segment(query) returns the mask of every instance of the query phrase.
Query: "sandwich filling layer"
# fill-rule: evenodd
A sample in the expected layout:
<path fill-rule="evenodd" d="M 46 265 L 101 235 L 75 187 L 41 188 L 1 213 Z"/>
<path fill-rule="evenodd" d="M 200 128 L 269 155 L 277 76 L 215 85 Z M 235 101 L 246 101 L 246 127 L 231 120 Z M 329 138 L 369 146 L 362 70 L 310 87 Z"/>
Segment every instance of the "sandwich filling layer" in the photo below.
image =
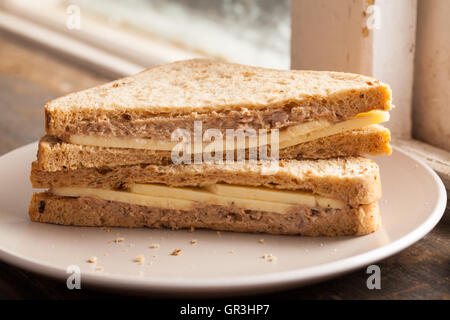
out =
<path fill-rule="evenodd" d="M 80 145 L 64 142 L 52 136 L 45 136 L 40 140 L 38 154 L 38 163 L 41 170 L 53 172 L 65 169 L 95 168 L 142 164 L 168 165 L 172 163 L 171 151 L 121 148 L 114 148 Z M 376 155 L 387 155 L 391 153 L 389 129 L 377 124 L 336 134 L 279 150 L 279 159 L 320 159 L 355 156 L 363 154 Z M 246 150 L 246 159 L 248 159 L 248 150 Z"/>
<path fill-rule="evenodd" d="M 299 206 L 305 206 L 311 208 L 330 208 L 341 209 L 345 207 L 344 202 L 340 200 L 319 196 L 308 192 L 277 190 L 272 190 L 265 188 L 237 186 L 222 184 L 216 184 L 202 188 L 172 187 L 155 184 L 136 184 L 131 186 L 127 191 L 122 191 L 93 188 L 66 187 L 62 188 L 55 188 L 51 190 L 53 194 L 66 197 L 91 197 L 109 201 L 114 201 L 132 204 L 175 210 L 191 210 L 199 203 L 203 203 L 228 207 L 235 206 L 245 210 L 275 212 L 281 214 L 289 213 Z"/>
<path fill-rule="evenodd" d="M 318 121 L 313 121 L 289 127 L 279 132 L 277 141 L 280 149 L 287 148 L 298 144 L 313 141 L 325 137 L 360 128 L 366 126 L 385 122 L 389 120 L 389 113 L 386 111 L 375 110 L 370 112 L 359 114 L 351 119 L 333 124 L 327 121 L 322 120 Z M 69 137 L 69 142 L 75 144 L 82 145 L 106 147 L 140 149 L 166 151 L 172 150 L 178 146 L 182 146 L 183 142 L 163 140 L 135 138 L 111 137 L 103 137 L 91 135 L 80 135 L 76 134 Z M 189 143 L 191 149 L 191 153 L 196 153 L 196 150 L 208 150 L 217 151 L 236 150 L 239 146 L 239 142 L 235 142 L 235 137 L 229 137 L 225 136 L 220 140 L 215 140 L 211 142 Z M 268 144 L 272 146 L 273 140 L 269 131 L 264 140 L 261 139 L 252 141 L 248 136 L 243 138 L 243 144 L 246 148 L 260 146 Z M 200 137 L 200 140 L 194 138 L 194 141 L 200 141 L 205 140 Z"/>
<path fill-rule="evenodd" d="M 345 204 L 356 205 L 370 203 L 377 200 L 381 195 L 381 188 L 378 165 L 371 160 L 361 157 L 348 157 L 326 160 L 279 161 L 278 170 L 270 171 L 261 163 L 249 163 L 239 162 L 218 164 L 214 163 L 205 163 L 185 165 L 127 165 L 114 167 L 92 168 L 85 168 L 74 170 L 67 169 L 51 172 L 39 169 L 37 162 L 33 162 L 31 175 L 30 179 L 34 188 L 47 188 L 52 189 L 70 187 L 125 190 L 136 184 L 158 184 L 175 187 L 196 187 L 203 188 L 216 184 L 223 184 L 269 188 L 273 190 L 307 191 L 325 197 L 342 200 Z"/>

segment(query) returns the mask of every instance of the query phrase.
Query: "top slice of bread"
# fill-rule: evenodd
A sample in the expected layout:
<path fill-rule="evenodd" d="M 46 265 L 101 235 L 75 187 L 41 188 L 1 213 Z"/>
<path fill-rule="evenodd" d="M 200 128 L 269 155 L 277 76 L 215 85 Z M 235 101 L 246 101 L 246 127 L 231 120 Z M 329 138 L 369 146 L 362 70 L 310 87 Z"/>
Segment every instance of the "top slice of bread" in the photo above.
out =
<path fill-rule="evenodd" d="M 344 102 L 346 95 L 357 92 L 362 95 L 360 103 L 369 104 L 374 108 L 389 109 L 391 96 L 389 86 L 373 78 L 356 74 L 318 71 L 278 70 L 234 64 L 216 60 L 192 59 L 154 67 L 135 75 L 114 81 L 89 89 L 59 98 L 48 103 L 46 109 L 70 112 L 76 110 L 91 110 L 96 111 L 112 109 L 137 110 L 153 113 L 182 113 L 219 111 L 237 107 L 241 108 L 256 109 L 274 105 L 284 105 L 292 102 L 306 105 L 312 99 L 321 101 L 324 105 L 334 100 Z"/>
<path fill-rule="evenodd" d="M 250 111 L 273 109 L 286 107 L 289 109 L 297 107 L 295 117 L 302 122 L 326 115 L 332 121 L 339 121 L 350 117 L 358 113 L 376 109 L 387 110 L 391 108 L 391 91 L 389 86 L 373 78 L 356 74 L 335 72 L 286 70 L 276 70 L 229 63 L 218 60 L 194 59 L 154 67 L 135 75 L 117 80 L 92 88 L 67 95 L 49 102 L 45 107 L 47 133 L 63 137 L 66 125 L 88 126 L 92 122 L 104 121 L 96 124 L 96 132 L 105 123 L 110 121 L 127 123 L 131 120 L 140 120 L 152 117 L 177 117 L 194 114 L 207 114 L 213 116 L 222 113 L 236 111 L 240 112 L 238 117 L 244 118 Z M 276 114 L 273 122 L 278 122 Z"/>

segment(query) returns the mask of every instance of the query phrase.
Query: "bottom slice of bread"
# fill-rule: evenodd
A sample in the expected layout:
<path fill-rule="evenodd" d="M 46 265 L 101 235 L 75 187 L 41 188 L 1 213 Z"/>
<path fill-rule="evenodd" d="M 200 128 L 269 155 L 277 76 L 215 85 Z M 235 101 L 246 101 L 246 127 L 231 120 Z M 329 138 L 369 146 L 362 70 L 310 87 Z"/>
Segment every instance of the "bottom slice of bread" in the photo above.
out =
<path fill-rule="evenodd" d="M 74 226 L 139 227 L 182 229 L 187 228 L 204 228 L 223 231 L 248 232 L 259 232 L 263 233 L 314 236 L 364 235 L 374 232 L 379 228 L 381 221 L 377 202 L 355 207 L 346 207 L 342 209 L 297 207 L 293 212 L 282 214 L 270 212 L 246 210 L 233 206 L 228 207 L 199 203 L 194 210 L 173 210 L 157 208 L 87 197 L 63 197 L 54 195 L 50 192 L 34 193 L 29 208 L 29 215 L 32 221 Z"/>

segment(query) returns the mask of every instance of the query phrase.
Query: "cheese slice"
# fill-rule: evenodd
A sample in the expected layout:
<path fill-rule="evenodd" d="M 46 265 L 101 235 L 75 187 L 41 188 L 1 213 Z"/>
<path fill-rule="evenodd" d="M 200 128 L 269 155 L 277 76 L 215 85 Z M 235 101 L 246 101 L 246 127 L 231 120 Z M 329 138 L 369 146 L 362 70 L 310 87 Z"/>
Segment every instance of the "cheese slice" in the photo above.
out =
<path fill-rule="evenodd" d="M 70 135 L 69 142 L 73 144 L 105 147 L 120 148 L 143 149 L 154 150 L 169 151 L 173 149 L 178 143 L 177 142 L 138 138 L 131 138 L 109 137 L 100 137 L 88 135 Z"/>
<path fill-rule="evenodd" d="M 155 184 L 135 184 L 126 191 L 120 191 L 104 189 L 71 187 L 57 188 L 50 190 L 54 195 L 73 197 L 92 197 L 110 201 L 115 201 L 152 207 L 176 210 L 192 210 L 200 203 L 204 203 L 229 207 L 234 206 L 247 210 L 273 212 L 283 214 L 293 211 L 296 206 L 301 205 L 313 208 L 318 206 L 322 207 L 343 208 L 344 205 L 342 201 L 317 196 L 303 192 L 276 190 L 270 190 L 266 188 L 255 188 L 251 187 L 215 185 L 211 187 L 201 188 L 172 187 Z M 317 198 L 321 198 L 319 202 Z"/>
<path fill-rule="evenodd" d="M 125 191 L 120 191 L 104 189 L 71 187 L 65 187 L 61 188 L 55 188 L 51 190 L 52 193 L 59 196 L 74 197 L 92 197 L 110 201 L 114 201 L 153 207 L 176 210 L 188 210 L 193 207 L 193 201 L 178 199 L 136 194 Z"/>
<path fill-rule="evenodd" d="M 265 202 L 281 203 L 295 205 L 304 205 L 308 207 L 343 208 L 344 204 L 343 201 L 326 197 L 315 195 L 309 192 L 271 189 L 270 188 L 242 186 L 222 184 L 216 184 L 208 186 L 204 188 L 176 187 L 172 187 L 158 184 L 134 184 L 128 190 L 133 193 L 180 199 L 185 200 L 190 200 L 220 204 L 226 204 L 229 202 L 224 202 L 218 198 L 225 198 L 237 202 L 240 200 L 255 200 Z"/>
<path fill-rule="evenodd" d="M 184 187 L 172 187 L 159 184 L 135 184 L 129 187 L 129 192 L 138 194 L 149 195 L 154 195 L 160 197 L 172 198 L 176 199 L 189 200 L 203 202 L 213 202 L 217 197 L 213 193 L 207 192 L 204 188 Z"/>
<path fill-rule="evenodd" d="M 54 194 L 59 196 L 76 197 L 92 197 L 110 201 L 114 201 L 145 206 L 166 209 L 190 211 L 194 209 L 200 202 L 204 203 L 229 207 L 234 206 L 247 210 L 263 211 L 272 212 L 283 214 L 293 210 L 293 205 L 263 201 L 251 200 L 216 196 L 212 194 L 208 201 L 196 200 L 203 197 L 198 195 L 190 200 L 186 200 L 177 198 L 178 194 L 178 190 L 174 190 L 172 197 L 160 197 L 156 195 L 141 194 L 132 192 L 101 189 L 89 188 L 65 187 L 63 188 L 55 188 L 50 191 Z"/>
<path fill-rule="evenodd" d="M 297 126 L 289 127 L 279 134 L 279 148 L 281 149 L 307 142 L 346 131 L 361 128 L 370 125 L 385 122 L 389 120 L 390 116 L 389 112 L 377 110 L 366 113 L 362 113 L 351 119 L 341 122 L 319 129 L 306 133 L 298 129 Z"/>
<path fill-rule="evenodd" d="M 131 186 L 129 190 L 132 193 L 140 194 L 148 196 L 153 195 L 171 198 L 178 200 L 188 200 L 193 202 L 193 205 L 200 202 L 228 207 L 231 206 L 235 206 L 247 210 L 274 212 L 283 214 L 288 212 L 293 209 L 293 205 L 289 204 L 266 201 L 252 200 L 252 199 L 232 197 L 227 197 L 216 195 L 202 188 L 194 188 L 174 187 L 152 184 L 136 184 Z"/>
<path fill-rule="evenodd" d="M 343 208 L 344 204 L 342 201 L 312 194 L 313 193 L 299 191 L 279 190 L 260 187 L 253 187 L 219 184 L 215 184 L 207 187 L 207 190 L 217 195 L 231 197 L 242 197 L 244 194 L 246 199 L 249 199 L 265 201 L 270 201 L 283 203 L 305 205 L 309 207 L 317 207 L 315 206 L 334 208 Z"/>
<path fill-rule="evenodd" d="M 279 132 L 279 148 L 281 149 L 302 143 L 312 141 L 324 137 L 374 124 L 381 123 L 389 120 L 389 112 L 385 111 L 377 110 L 360 114 L 351 119 L 334 124 L 327 121 L 313 121 L 290 127 Z M 99 137 L 87 135 L 72 135 L 69 139 L 70 143 L 82 145 L 86 145 L 119 148 L 146 149 L 151 150 L 172 151 L 179 143 L 175 141 L 167 141 L 152 139 L 132 138 L 110 137 Z M 226 136 L 222 144 L 222 150 L 225 151 L 229 149 L 236 149 L 236 143 L 230 144 L 226 143 Z M 212 142 L 204 142 L 202 146 L 198 146 L 195 150 L 204 149 Z M 267 135 L 267 143 L 271 143 L 270 131 Z M 245 142 L 247 147 L 249 144 L 248 137 Z M 194 147 L 194 143 L 191 148 L 193 153 Z"/>

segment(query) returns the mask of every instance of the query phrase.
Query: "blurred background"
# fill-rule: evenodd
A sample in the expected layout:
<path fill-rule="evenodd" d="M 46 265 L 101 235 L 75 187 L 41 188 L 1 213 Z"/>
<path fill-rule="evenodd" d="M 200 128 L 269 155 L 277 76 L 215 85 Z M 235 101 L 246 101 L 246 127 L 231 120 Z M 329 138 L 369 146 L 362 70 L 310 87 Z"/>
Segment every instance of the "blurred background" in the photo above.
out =
<path fill-rule="evenodd" d="M 80 0 L 71 2 L 77 4 L 94 17 L 101 19 L 111 26 L 120 26 L 134 32 L 138 32 L 167 41 L 170 44 L 186 51 L 186 55 L 202 55 L 219 57 L 247 64 L 253 64 L 270 67 L 288 69 L 290 64 L 290 0 L 273 1 L 269 0 L 227 0 L 221 1 L 199 0 L 104 0 L 96 1 Z M 167 60 L 162 57 L 158 64 Z"/>
<path fill-rule="evenodd" d="M 43 0 L 37 1 L 23 0 L 3 1 L 3 9 L 21 18 L 62 34 L 145 66 L 155 65 L 192 57 L 216 57 L 247 64 L 286 69 L 290 67 L 290 0 L 271 1 L 267 0 L 221 0 L 217 1 L 201 0 L 98 0 L 94 1 L 82 0 Z M 42 33 L 40 41 L 51 44 L 51 40 Z M 119 72 L 134 72 L 123 67 L 117 66 Z M 35 39 L 39 39 L 39 30 L 28 30 L 35 33 Z"/>

